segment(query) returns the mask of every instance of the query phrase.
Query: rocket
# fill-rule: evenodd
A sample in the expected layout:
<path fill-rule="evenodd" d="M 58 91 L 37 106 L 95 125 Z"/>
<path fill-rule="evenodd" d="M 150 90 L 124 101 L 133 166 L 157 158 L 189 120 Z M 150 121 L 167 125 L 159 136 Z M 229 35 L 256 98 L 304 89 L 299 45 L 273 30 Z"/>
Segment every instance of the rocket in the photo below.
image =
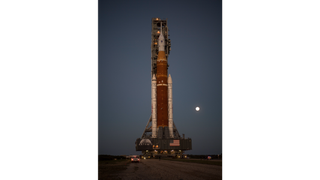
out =
<path fill-rule="evenodd" d="M 168 87 L 167 78 L 168 80 L 167 73 L 167 61 L 164 47 L 165 41 L 162 33 L 162 29 L 161 28 L 161 33 L 158 39 L 158 43 L 159 47 L 157 62 L 157 73 L 156 77 L 157 91 L 157 128 L 160 126 L 165 127 L 169 126 L 168 125 Z"/>
<path fill-rule="evenodd" d="M 168 67 L 167 62 L 165 51 L 165 41 L 164 37 L 162 33 L 162 24 L 161 29 L 160 35 L 158 39 L 158 49 L 157 68 L 157 72 L 156 77 L 153 73 L 152 80 L 152 90 L 151 97 L 152 105 L 152 138 L 157 138 L 157 132 L 160 127 L 169 128 L 169 132 L 170 138 L 173 138 L 173 130 L 172 107 L 172 79 L 170 73 L 168 78 L 167 67 Z"/>
<path fill-rule="evenodd" d="M 151 39 L 151 115 L 145 128 L 141 138 L 137 138 L 135 143 L 136 151 L 142 151 L 143 155 L 153 157 L 160 155 L 167 156 L 178 156 L 183 155 L 184 151 L 192 149 L 192 142 L 191 138 L 185 139 L 184 134 L 181 138 L 173 120 L 173 104 L 172 87 L 173 83 L 171 75 L 168 72 L 168 59 L 167 59 L 171 49 L 171 45 L 169 37 L 169 31 L 167 25 L 167 20 L 161 20 L 158 18 L 152 18 Z"/>

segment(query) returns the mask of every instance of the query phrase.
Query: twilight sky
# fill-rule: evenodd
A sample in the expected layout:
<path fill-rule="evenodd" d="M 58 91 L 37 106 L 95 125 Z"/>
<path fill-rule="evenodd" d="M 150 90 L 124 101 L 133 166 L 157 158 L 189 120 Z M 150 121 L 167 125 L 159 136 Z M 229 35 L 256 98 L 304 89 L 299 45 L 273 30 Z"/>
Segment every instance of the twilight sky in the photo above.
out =
<path fill-rule="evenodd" d="M 99 19 L 99 67 L 98 71 L 99 79 L 99 126 L 98 130 L 99 140 L 99 154 L 121 155 L 126 154 L 141 154 L 135 150 L 135 140 L 141 136 L 151 114 L 151 18 L 157 17 L 168 20 L 169 36 L 171 40 L 171 49 L 168 60 L 169 67 L 168 72 L 172 76 L 173 84 L 173 119 L 181 136 L 185 134 L 186 138 L 190 137 L 193 141 L 193 149 L 185 154 L 222 154 L 222 6 L 221 1 L 210 2 L 206 1 L 146 1 L 138 3 L 131 1 L 105 1 L 99 0 Z M 194 111 L 196 106 L 202 109 L 198 112 Z"/>

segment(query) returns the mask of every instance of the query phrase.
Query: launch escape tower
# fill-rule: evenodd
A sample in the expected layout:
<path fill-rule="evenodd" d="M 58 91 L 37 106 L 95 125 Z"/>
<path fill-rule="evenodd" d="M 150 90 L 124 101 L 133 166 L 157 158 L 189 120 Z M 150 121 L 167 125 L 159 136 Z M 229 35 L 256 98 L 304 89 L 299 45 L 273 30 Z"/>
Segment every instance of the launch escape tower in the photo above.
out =
<path fill-rule="evenodd" d="M 173 121 L 172 110 L 172 79 L 169 73 L 168 77 L 168 58 L 171 48 L 171 43 L 169 37 L 169 31 L 167 25 L 167 20 L 162 20 L 158 18 L 152 18 L 151 41 L 151 79 L 152 83 L 151 104 L 152 113 L 141 137 L 137 139 L 135 143 L 136 151 L 142 151 L 142 153 L 145 157 L 166 156 L 181 157 L 184 151 L 192 149 L 192 141 L 189 137 L 187 140 L 184 135 L 181 137 Z"/>
<path fill-rule="evenodd" d="M 160 35 L 161 30 L 160 27 L 162 23 L 162 31 L 165 41 L 165 52 L 166 58 L 167 60 L 171 49 L 171 41 L 170 41 L 168 32 L 169 32 L 167 25 L 167 20 L 161 20 L 158 18 L 152 18 L 151 40 L 151 79 L 153 75 L 156 75 L 157 71 L 156 66 L 157 68 L 158 49 L 158 39 Z"/>

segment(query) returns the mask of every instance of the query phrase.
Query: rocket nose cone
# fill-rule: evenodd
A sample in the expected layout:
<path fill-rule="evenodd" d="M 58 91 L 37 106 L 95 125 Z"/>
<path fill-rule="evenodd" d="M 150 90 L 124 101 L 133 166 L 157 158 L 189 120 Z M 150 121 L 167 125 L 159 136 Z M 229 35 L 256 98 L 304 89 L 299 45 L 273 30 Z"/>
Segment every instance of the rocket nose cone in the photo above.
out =
<path fill-rule="evenodd" d="M 164 37 L 162 33 L 162 31 L 159 37 L 159 41 L 160 40 L 162 39 L 163 41 Z"/>
<path fill-rule="evenodd" d="M 153 74 L 152 79 L 152 81 L 155 81 L 156 79 L 155 74 Z"/>
<path fill-rule="evenodd" d="M 170 74 L 169 73 L 168 79 L 168 83 L 172 83 L 172 79 Z"/>

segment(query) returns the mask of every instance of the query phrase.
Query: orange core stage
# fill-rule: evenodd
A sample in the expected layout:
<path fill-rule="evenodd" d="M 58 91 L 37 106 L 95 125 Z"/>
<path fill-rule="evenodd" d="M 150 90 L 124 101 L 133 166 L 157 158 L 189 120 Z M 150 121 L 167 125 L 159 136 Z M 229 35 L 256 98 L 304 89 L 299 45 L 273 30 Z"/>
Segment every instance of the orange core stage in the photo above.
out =
<path fill-rule="evenodd" d="M 159 51 L 157 61 L 157 109 L 157 127 L 161 126 L 165 127 L 168 126 L 168 87 L 167 78 L 168 80 L 167 73 L 167 62 L 166 58 L 165 53 L 164 51 Z"/>

